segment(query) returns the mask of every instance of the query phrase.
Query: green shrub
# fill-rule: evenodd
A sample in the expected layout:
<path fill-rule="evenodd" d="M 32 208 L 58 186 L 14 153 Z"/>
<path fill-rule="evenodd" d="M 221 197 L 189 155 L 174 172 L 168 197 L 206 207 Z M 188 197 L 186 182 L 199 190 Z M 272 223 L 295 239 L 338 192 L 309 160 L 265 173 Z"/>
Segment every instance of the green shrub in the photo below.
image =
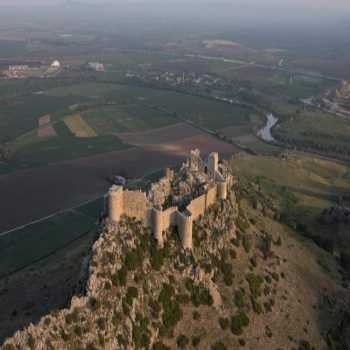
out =
<path fill-rule="evenodd" d="M 200 318 L 200 313 L 199 312 L 195 310 L 196 311 L 193 311 L 192 315 L 194 320 L 199 320 Z"/>
<path fill-rule="evenodd" d="M 312 350 L 313 348 L 308 341 L 304 340 L 301 340 L 299 345 L 298 350 Z"/>
<path fill-rule="evenodd" d="M 277 241 L 273 243 L 277 246 L 281 246 L 282 244 L 282 240 L 280 236 L 279 236 L 277 240 L 275 240 Z"/>
<path fill-rule="evenodd" d="M 81 337 L 83 333 L 82 328 L 78 325 L 77 324 L 74 328 L 74 333 L 79 337 Z"/>
<path fill-rule="evenodd" d="M 263 255 L 264 259 L 267 259 L 272 253 L 272 244 L 273 240 L 271 235 L 266 233 L 265 233 L 261 241 L 260 249 Z"/>
<path fill-rule="evenodd" d="M 179 303 L 175 301 L 165 305 L 163 303 L 163 312 L 162 319 L 164 327 L 168 330 L 169 330 L 175 326 L 182 318 L 183 314 Z"/>
<path fill-rule="evenodd" d="M 254 299 L 255 299 L 261 296 L 262 293 L 261 288 L 263 284 L 263 278 L 260 276 L 251 273 L 246 276 L 247 283 L 248 282 L 251 294 Z"/>
<path fill-rule="evenodd" d="M 133 298 L 134 299 L 138 297 L 138 291 L 136 287 L 131 287 L 133 286 L 129 287 L 128 287 L 126 295 L 126 300 L 127 304 L 131 306 L 133 302 Z"/>
<path fill-rule="evenodd" d="M 198 307 L 201 305 L 206 305 L 210 306 L 213 304 L 213 300 L 208 289 L 206 288 L 201 284 L 198 286 L 194 285 L 193 281 L 191 279 L 187 279 L 185 283 L 187 289 L 190 293 L 191 295 L 191 299 L 194 306 Z"/>
<path fill-rule="evenodd" d="M 273 334 L 272 333 L 271 328 L 270 330 L 269 326 L 266 326 L 265 329 L 265 333 L 267 337 L 271 338 Z"/>
<path fill-rule="evenodd" d="M 243 333 L 243 329 L 249 325 L 249 319 L 247 315 L 243 312 L 241 312 L 236 315 L 231 317 L 231 329 L 232 333 L 236 335 L 240 335 Z"/>
<path fill-rule="evenodd" d="M 199 336 L 194 336 L 193 335 L 192 340 L 191 342 L 193 347 L 196 348 L 199 346 L 201 340 Z"/>
<path fill-rule="evenodd" d="M 272 282 L 272 280 L 270 276 L 268 275 L 265 276 L 265 281 L 269 284 L 273 283 Z"/>
<path fill-rule="evenodd" d="M 148 349 L 150 345 L 150 338 L 149 331 L 147 327 L 148 326 L 148 322 L 143 320 L 142 319 L 140 325 L 134 325 L 132 333 L 133 341 L 136 349 L 141 348 L 143 348 Z"/>
<path fill-rule="evenodd" d="M 104 318 L 100 317 L 101 318 L 98 318 L 96 323 L 97 323 L 98 328 L 101 330 L 105 330 L 106 326 L 106 320 Z"/>
<path fill-rule="evenodd" d="M 219 322 L 221 329 L 225 330 L 229 328 L 230 323 L 228 318 L 219 318 Z"/>
<path fill-rule="evenodd" d="M 242 308 L 245 306 L 245 290 L 242 288 L 235 292 L 234 301 L 236 306 L 241 309 Z"/>
<path fill-rule="evenodd" d="M 122 309 L 125 316 L 128 316 L 130 313 L 130 309 L 128 305 L 128 304 L 125 299 L 123 299 L 122 304 Z"/>
<path fill-rule="evenodd" d="M 245 340 L 241 338 L 238 340 L 240 346 L 244 347 L 246 344 Z"/>
<path fill-rule="evenodd" d="M 262 314 L 263 310 L 262 306 L 261 305 L 255 298 L 251 297 L 251 301 L 253 309 L 254 312 L 259 315 Z"/>
<path fill-rule="evenodd" d="M 246 253 L 249 253 L 251 249 L 252 245 L 252 237 L 251 239 L 250 235 L 246 234 L 244 236 L 243 234 L 242 240 L 242 244 Z"/>
<path fill-rule="evenodd" d="M 233 269 L 232 264 L 226 263 L 222 263 L 220 267 L 224 277 L 224 282 L 227 286 L 231 286 L 233 284 L 233 280 L 234 276 L 233 273 Z"/>
<path fill-rule="evenodd" d="M 112 281 L 113 285 L 118 286 L 125 286 L 127 281 L 127 271 L 125 267 L 123 267 L 115 273 L 112 277 Z"/>
<path fill-rule="evenodd" d="M 177 345 L 180 349 L 184 349 L 189 343 L 189 341 L 188 337 L 185 337 L 187 336 L 181 334 L 181 335 L 178 336 L 176 340 Z"/>
<path fill-rule="evenodd" d="M 235 250 L 234 249 L 230 249 L 229 253 L 232 259 L 236 259 L 237 258 L 237 254 Z"/>
<path fill-rule="evenodd" d="M 254 268 L 256 268 L 258 265 L 258 260 L 256 255 L 254 255 L 250 260 L 251 263 Z"/>
<path fill-rule="evenodd" d="M 126 254 L 125 259 L 125 266 L 126 270 L 131 271 L 133 271 L 137 269 L 142 264 L 144 257 L 142 249 L 133 249 Z"/>
<path fill-rule="evenodd" d="M 162 250 L 158 248 L 154 242 L 151 246 L 150 251 L 150 259 L 151 265 L 153 269 L 159 271 L 163 265 L 166 258 L 168 258 L 170 254 L 170 248 L 167 244 Z"/>
<path fill-rule="evenodd" d="M 15 350 L 15 346 L 12 344 L 8 343 L 4 345 L 3 350 Z"/>
<path fill-rule="evenodd" d="M 157 300 L 150 299 L 149 304 L 149 305 L 151 309 L 151 313 L 153 318 L 158 318 L 161 310 L 161 307 Z"/>
<path fill-rule="evenodd" d="M 171 350 L 170 348 L 166 346 L 161 342 L 158 342 L 153 345 L 153 350 Z"/>
<path fill-rule="evenodd" d="M 158 300 L 163 306 L 163 316 L 162 314 L 163 325 L 168 332 L 172 328 L 181 320 L 182 316 L 182 311 L 179 302 L 175 298 L 175 291 L 173 287 L 168 284 L 164 284 Z"/>
<path fill-rule="evenodd" d="M 124 335 L 119 334 L 117 337 L 118 344 L 121 346 L 125 346 L 127 345 L 127 341 L 126 340 L 123 336 Z"/>
<path fill-rule="evenodd" d="M 221 342 L 217 342 L 215 343 L 211 346 L 211 350 L 226 350 L 226 346 Z"/>
<path fill-rule="evenodd" d="M 274 272 L 272 274 L 272 278 L 276 281 L 278 282 L 279 281 L 279 277 L 278 273 Z"/>
<path fill-rule="evenodd" d="M 96 346 L 92 343 L 88 343 L 86 347 L 86 350 L 98 350 Z"/>

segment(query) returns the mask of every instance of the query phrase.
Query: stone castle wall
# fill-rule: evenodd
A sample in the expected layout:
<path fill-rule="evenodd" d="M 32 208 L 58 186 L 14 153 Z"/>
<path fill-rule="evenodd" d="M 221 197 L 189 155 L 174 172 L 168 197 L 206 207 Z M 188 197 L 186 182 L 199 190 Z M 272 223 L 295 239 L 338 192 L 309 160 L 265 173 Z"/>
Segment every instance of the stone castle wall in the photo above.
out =
<path fill-rule="evenodd" d="M 151 226 L 151 209 L 152 207 L 147 198 L 146 193 L 142 192 L 132 191 L 123 191 L 123 214 L 129 217 L 142 221 L 145 226 Z"/>
<path fill-rule="evenodd" d="M 172 227 L 177 227 L 184 248 L 192 248 L 192 223 L 201 216 L 205 214 L 206 210 L 219 200 L 226 199 L 229 185 L 231 185 L 231 177 L 226 178 L 217 171 L 218 154 L 214 153 L 209 157 L 210 168 L 211 174 L 215 177 L 215 181 L 207 191 L 202 195 L 192 200 L 184 212 L 180 212 L 177 207 L 171 207 L 163 211 L 155 208 L 147 197 L 146 193 L 138 191 L 124 191 L 122 187 L 118 186 L 112 186 L 107 197 L 107 210 L 109 219 L 113 222 L 119 222 L 123 215 L 142 221 L 143 225 L 152 227 L 153 236 L 157 241 L 160 247 L 164 245 L 164 232 Z M 201 166 L 194 154 L 191 165 L 197 168 Z"/>

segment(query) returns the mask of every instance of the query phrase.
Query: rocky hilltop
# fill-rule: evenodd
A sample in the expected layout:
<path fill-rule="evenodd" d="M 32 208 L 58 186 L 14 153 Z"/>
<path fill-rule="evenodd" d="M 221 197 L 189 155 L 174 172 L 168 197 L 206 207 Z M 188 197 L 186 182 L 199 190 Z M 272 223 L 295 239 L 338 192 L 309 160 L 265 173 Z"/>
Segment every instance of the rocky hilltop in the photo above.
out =
<path fill-rule="evenodd" d="M 85 296 L 73 297 L 69 307 L 43 317 L 37 325 L 31 325 L 4 342 L 2 349 L 152 349 L 156 350 L 175 349 L 302 349 L 344 349 L 349 346 L 347 309 L 349 300 L 348 291 L 343 287 L 339 268 L 333 257 L 318 248 L 311 242 L 303 240 L 294 232 L 274 220 L 276 216 L 272 210 L 265 208 L 262 196 L 259 207 L 251 205 L 248 191 L 238 183 L 228 190 L 227 198 L 216 202 L 193 225 L 193 248 L 188 250 L 183 247 L 176 228 L 170 228 L 165 233 L 164 247 L 159 247 L 153 238 L 149 228 L 144 226 L 140 221 L 124 216 L 117 224 L 107 219 L 102 225 L 100 237 L 93 246 Z"/>

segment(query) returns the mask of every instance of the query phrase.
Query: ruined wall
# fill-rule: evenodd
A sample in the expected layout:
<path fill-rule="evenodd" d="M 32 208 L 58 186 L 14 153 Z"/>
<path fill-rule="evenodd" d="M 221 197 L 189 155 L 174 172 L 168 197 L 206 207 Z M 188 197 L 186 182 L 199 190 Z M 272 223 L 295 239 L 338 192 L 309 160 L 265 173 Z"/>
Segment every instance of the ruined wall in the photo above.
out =
<path fill-rule="evenodd" d="M 203 195 L 193 200 L 192 201 L 187 207 L 187 209 L 192 215 L 193 220 L 197 220 L 200 216 L 204 214 L 206 210 L 206 194 Z"/>
<path fill-rule="evenodd" d="M 191 203 L 187 206 L 187 210 L 192 213 L 192 216 L 193 220 L 197 220 L 200 216 L 205 214 L 205 211 L 217 201 L 217 186 L 215 185 L 207 191 L 207 193 L 191 201 Z"/>
<path fill-rule="evenodd" d="M 206 207 L 208 208 L 212 206 L 217 200 L 217 186 L 214 186 L 210 189 L 209 189 L 206 195 Z"/>
<path fill-rule="evenodd" d="M 145 226 L 151 226 L 152 222 L 151 219 L 151 206 L 144 192 L 128 191 L 123 191 L 123 214 L 127 216 L 132 218 L 136 218 L 137 220 L 141 220 Z"/>

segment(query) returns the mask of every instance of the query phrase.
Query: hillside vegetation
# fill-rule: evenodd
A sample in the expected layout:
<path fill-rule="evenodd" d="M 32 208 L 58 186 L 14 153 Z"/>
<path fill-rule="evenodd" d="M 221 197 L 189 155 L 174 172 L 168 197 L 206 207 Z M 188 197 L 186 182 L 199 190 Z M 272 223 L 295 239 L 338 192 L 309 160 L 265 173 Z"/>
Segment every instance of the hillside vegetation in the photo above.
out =
<path fill-rule="evenodd" d="M 192 252 L 182 250 L 176 231 L 167 232 L 168 239 L 164 249 L 158 249 L 152 242 L 150 229 L 142 227 L 141 223 L 126 217 L 118 226 L 107 222 L 102 228 L 100 237 L 93 246 L 86 296 L 73 297 L 70 307 L 43 317 L 38 325 L 32 325 L 5 341 L 2 349 L 142 349 L 164 350 L 169 349 L 301 349 L 344 349 L 346 338 L 339 336 L 346 317 L 343 313 L 349 298 L 342 284 L 339 268 L 332 257 L 318 248 L 313 243 L 300 239 L 295 232 L 274 220 L 275 213 L 269 208 L 252 209 L 245 185 L 238 184 L 227 200 L 215 204 L 194 226 L 194 247 Z"/>

